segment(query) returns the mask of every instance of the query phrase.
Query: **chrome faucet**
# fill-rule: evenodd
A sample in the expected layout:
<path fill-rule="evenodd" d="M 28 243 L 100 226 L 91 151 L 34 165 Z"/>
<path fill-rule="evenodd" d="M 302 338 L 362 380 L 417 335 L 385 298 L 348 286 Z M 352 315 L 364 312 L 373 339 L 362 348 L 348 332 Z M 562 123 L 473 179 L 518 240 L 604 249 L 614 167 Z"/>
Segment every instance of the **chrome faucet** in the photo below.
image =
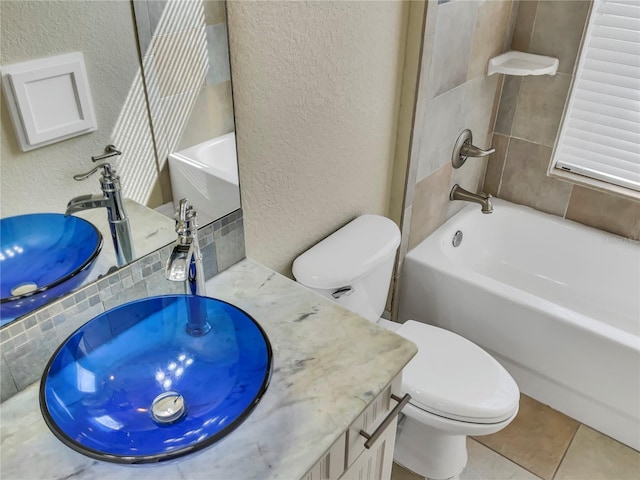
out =
<path fill-rule="evenodd" d="M 451 201 L 455 200 L 459 200 L 472 202 L 480 204 L 482 213 L 489 214 L 493 212 L 493 207 L 491 201 L 491 195 L 475 194 L 464 189 L 457 184 L 455 184 L 450 192 L 449 198 Z"/>
<path fill-rule="evenodd" d="M 169 281 L 185 282 L 185 289 L 187 294 L 198 295 L 205 295 L 205 283 L 203 262 L 198 240 L 196 214 L 192 206 L 188 206 L 188 199 L 182 198 L 176 213 L 176 227 L 177 239 L 166 265 L 165 275 Z M 190 312 L 187 328 L 187 332 L 195 337 L 205 334 L 212 328 L 207 321 L 205 312 Z"/>
<path fill-rule="evenodd" d="M 103 163 L 84 174 L 74 175 L 74 180 L 83 181 L 101 169 L 102 173 L 100 180 L 102 194 L 93 194 L 77 196 L 70 200 L 65 211 L 65 216 L 84 210 L 104 207 L 107 211 L 108 221 L 118 266 L 123 266 L 135 259 L 135 254 L 129 221 L 125 210 L 121 191 L 120 178 L 110 163 Z M 109 156 L 117 155 L 121 153 L 111 145 L 106 148 L 109 154 L 91 158 L 93 161 L 100 160 Z"/>

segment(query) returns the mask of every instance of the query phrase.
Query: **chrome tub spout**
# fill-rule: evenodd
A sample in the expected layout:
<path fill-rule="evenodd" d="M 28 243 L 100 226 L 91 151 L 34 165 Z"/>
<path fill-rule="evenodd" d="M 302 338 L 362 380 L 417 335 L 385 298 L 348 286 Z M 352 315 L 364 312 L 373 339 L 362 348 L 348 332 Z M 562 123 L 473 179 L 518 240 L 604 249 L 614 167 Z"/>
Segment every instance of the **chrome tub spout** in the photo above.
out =
<path fill-rule="evenodd" d="M 493 212 L 493 207 L 491 201 L 491 195 L 476 194 L 468 191 L 464 189 L 457 184 L 455 184 L 452 188 L 450 192 L 449 198 L 451 201 L 455 200 L 459 200 L 477 203 L 481 205 L 481 211 L 485 214 L 489 214 Z"/>

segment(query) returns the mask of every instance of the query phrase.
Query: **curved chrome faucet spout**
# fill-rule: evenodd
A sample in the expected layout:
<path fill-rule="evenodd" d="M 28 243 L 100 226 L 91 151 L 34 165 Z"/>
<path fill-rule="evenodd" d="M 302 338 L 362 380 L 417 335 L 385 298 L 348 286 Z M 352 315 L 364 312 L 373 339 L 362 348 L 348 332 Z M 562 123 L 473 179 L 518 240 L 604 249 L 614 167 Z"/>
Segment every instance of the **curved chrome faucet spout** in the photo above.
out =
<path fill-rule="evenodd" d="M 178 237 L 166 265 L 165 276 L 169 281 L 184 282 L 186 293 L 194 295 L 205 295 L 205 283 L 203 262 L 197 236 L 197 230 L 196 213 L 191 206 L 187 206 L 187 199 L 181 199 L 176 219 L 176 231 Z M 206 334 L 211 328 L 204 312 L 190 312 L 187 331 L 190 335 L 199 336 Z"/>
<path fill-rule="evenodd" d="M 480 204 L 482 213 L 489 214 L 493 212 L 493 207 L 491 201 L 491 195 L 475 194 L 464 189 L 457 184 L 455 184 L 452 188 L 450 192 L 449 198 L 451 201 L 455 200 L 459 200 L 472 202 Z"/>
<path fill-rule="evenodd" d="M 65 216 L 81 211 L 96 208 L 106 208 L 109 226 L 118 266 L 123 266 L 134 260 L 135 254 L 129 220 L 125 210 L 121 190 L 120 178 L 110 163 L 103 163 L 84 174 L 75 175 L 73 180 L 80 181 L 87 179 L 102 168 L 102 174 L 100 180 L 103 195 L 83 195 L 72 198 L 67 205 Z"/>

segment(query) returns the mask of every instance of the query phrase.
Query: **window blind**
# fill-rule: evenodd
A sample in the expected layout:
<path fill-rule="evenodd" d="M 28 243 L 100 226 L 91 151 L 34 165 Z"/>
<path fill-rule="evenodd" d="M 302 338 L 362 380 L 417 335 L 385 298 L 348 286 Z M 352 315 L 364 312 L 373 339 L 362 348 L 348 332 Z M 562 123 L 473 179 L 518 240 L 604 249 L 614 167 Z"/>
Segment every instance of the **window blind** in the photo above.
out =
<path fill-rule="evenodd" d="M 640 0 L 594 0 L 587 30 L 567 108 L 554 154 L 554 167 L 631 189 L 640 191 Z"/>

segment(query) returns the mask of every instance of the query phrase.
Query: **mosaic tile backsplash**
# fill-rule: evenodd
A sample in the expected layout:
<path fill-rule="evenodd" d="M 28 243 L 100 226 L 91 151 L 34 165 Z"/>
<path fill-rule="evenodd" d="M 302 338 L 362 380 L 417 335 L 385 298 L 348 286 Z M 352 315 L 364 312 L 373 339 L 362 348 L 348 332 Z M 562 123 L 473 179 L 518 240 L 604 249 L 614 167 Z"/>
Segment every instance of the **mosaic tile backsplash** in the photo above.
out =
<path fill-rule="evenodd" d="M 73 294 L 50 304 L 8 325 L 0 331 L 0 394 L 3 401 L 39 380 L 48 360 L 59 345 L 75 330 L 98 314 L 122 304 L 149 296 L 184 292 L 184 284 L 165 280 L 164 267 L 174 245 L 168 245 L 77 291 Z M 245 258 L 244 236 L 242 210 L 238 210 L 199 230 L 198 235 L 203 259 L 206 280 Z"/>

